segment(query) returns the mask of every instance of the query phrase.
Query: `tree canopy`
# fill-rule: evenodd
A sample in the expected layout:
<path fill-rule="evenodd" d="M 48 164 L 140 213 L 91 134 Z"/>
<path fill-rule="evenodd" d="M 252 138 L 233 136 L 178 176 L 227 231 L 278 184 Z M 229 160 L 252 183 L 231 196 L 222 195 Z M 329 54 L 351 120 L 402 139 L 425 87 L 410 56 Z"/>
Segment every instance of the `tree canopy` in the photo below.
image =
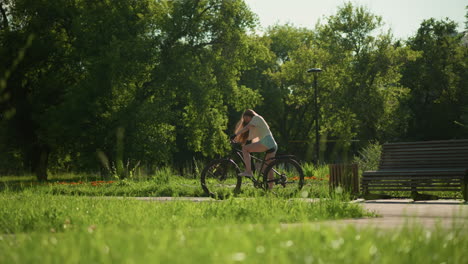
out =
<path fill-rule="evenodd" d="M 85 171 L 113 171 L 122 177 L 126 177 L 130 168 L 140 165 L 150 170 L 160 165 L 184 166 L 187 162 L 225 154 L 229 150 L 228 137 L 244 109 L 253 108 L 267 119 L 280 146 L 280 150 L 296 154 L 305 159 L 335 160 L 350 153 L 351 142 L 446 139 L 466 137 L 468 122 L 468 66 L 468 49 L 453 21 L 428 19 L 423 22 L 415 35 L 406 40 L 396 40 L 390 31 L 383 31 L 383 20 L 364 7 L 346 3 L 313 29 L 302 28 L 289 24 L 277 24 L 258 34 L 258 18 L 242 0 L 225 1 L 221 0 L 160 1 L 142 0 L 95 1 L 81 0 L 3 0 L 0 6 L 0 173 L 18 173 L 31 170 L 41 180 L 46 180 L 48 172 L 64 170 Z M 305 72 L 312 67 L 321 67 L 323 71 L 318 77 L 319 126 L 323 153 L 318 158 L 310 154 L 310 149 L 315 143 L 313 74 Z"/>

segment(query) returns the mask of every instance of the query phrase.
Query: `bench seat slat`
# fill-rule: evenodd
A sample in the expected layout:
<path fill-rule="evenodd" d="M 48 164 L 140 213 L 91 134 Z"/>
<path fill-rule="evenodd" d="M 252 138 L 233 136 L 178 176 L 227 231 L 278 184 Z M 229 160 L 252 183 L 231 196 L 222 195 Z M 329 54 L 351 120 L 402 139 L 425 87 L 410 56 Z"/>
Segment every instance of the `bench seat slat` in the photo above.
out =
<path fill-rule="evenodd" d="M 461 182 L 463 179 L 463 177 L 458 177 L 454 178 L 450 177 L 446 177 L 442 179 L 434 177 L 423 177 L 419 178 L 401 177 L 366 177 L 368 178 L 363 178 L 362 181 L 363 183 L 381 181 L 385 182 L 394 181 L 398 181 L 402 182 L 409 181 L 414 181 L 419 182 L 417 181 L 426 182 Z"/>
<path fill-rule="evenodd" d="M 452 187 L 456 188 L 461 187 L 461 183 L 455 184 L 412 184 L 408 182 L 409 183 L 391 183 L 371 184 L 367 185 L 367 188 L 378 187 L 410 187 L 425 188 L 429 187 L 434 188 L 441 188 Z"/>
<path fill-rule="evenodd" d="M 438 170 L 442 167 L 438 166 L 428 166 L 428 164 L 408 164 L 406 168 L 404 165 L 401 166 L 399 170 L 404 170 L 408 171 L 417 170 L 423 167 L 427 170 L 434 169 L 434 170 Z M 381 166 L 380 170 L 388 170 L 388 171 L 392 170 L 393 167 L 389 165 L 385 166 Z M 461 167 L 456 166 L 458 167 L 451 167 L 446 169 L 458 169 L 462 170 L 466 168 L 459 166 Z M 419 167 L 417 166 L 420 165 Z M 436 165 L 438 165 L 437 163 Z"/>
<path fill-rule="evenodd" d="M 378 188 L 380 189 L 397 188 L 408 189 L 412 190 L 417 189 L 422 190 L 426 189 L 449 190 L 456 190 L 460 188 L 461 186 L 418 186 L 405 186 L 393 185 L 390 185 L 386 186 L 367 186 L 367 189 L 371 190 L 374 189 Z"/>
<path fill-rule="evenodd" d="M 468 168 L 425 168 L 411 169 L 401 168 L 403 169 L 396 168 L 395 169 L 391 169 L 385 170 L 380 169 L 375 171 L 366 171 L 363 173 L 376 172 L 417 172 L 415 173 L 420 172 L 463 172 L 468 170 Z"/>
<path fill-rule="evenodd" d="M 468 140 L 466 139 L 459 139 L 457 140 L 450 140 L 430 141 L 426 141 L 406 142 L 401 142 L 387 143 L 383 145 L 386 147 L 394 147 L 401 148 L 399 147 L 418 146 L 453 146 L 468 145 Z"/>
<path fill-rule="evenodd" d="M 406 162 L 415 161 L 435 160 L 440 161 L 468 161 L 468 153 L 465 155 L 459 155 L 447 156 L 441 157 L 438 155 L 431 156 L 427 155 L 416 156 L 412 155 L 388 155 L 382 156 L 382 161 L 384 162 L 399 161 L 408 161 Z"/>
<path fill-rule="evenodd" d="M 422 167 L 424 167 L 428 169 L 432 168 L 437 169 L 441 167 L 442 165 L 443 164 L 431 164 L 427 163 L 429 164 L 401 164 L 398 166 L 402 169 L 418 169 Z M 390 170 L 396 166 L 395 164 L 392 164 L 388 165 L 384 165 L 380 166 L 380 169 L 385 170 Z M 462 165 L 458 164 L 444 164 L 444 166 L 447 166 L 447 168 L 461 168 L 463 169 Z"/>
<path fill-rule="evenodd" d="M 384 155 L 406 155 L 410 154 L 419 155 L 429 155 L 429 156 L 437 154 L 443 154 L 452 155 L 463 154 L 467 152 L 468 150 L 468 145 L 467 147 L 456 149 L 443 148 L 419 149 L 408 149 L 402 150 L 403 149 L 398 150 L 394 149 L 387 150 L 389 149 L 382 149 Z"/>
<path fill-rule="evenodd" d="M 427 169 L 421 170 L 411 170 L 407 169 L 405 170 L 387 170 L 371 171 L 367 171 L 363 173 L 363 177 L 365 177 L 373 175 L 386 176 L 386 175 L 391 176 L 396 176 L 401 175 L 405 176 L 409 176 L 428 175 L 426 176 L 433 175 L 443 176 L 445 175 L 450 176 L 457 175 L 462 176 L 466 174 L 466 170 L 464 169 L 449 169 L 443 170 L 437 169 L 431 170 Z"/>
<path fill-rule="evenodd" d="M 402 181 L 371 181 L 373 182 L 369 182 L 362 184 L 365 185 L 369 186 L 380 185 L 393 185 L 391 184 L 398 185 L 408 185 L 414 186 L 418 185 L 425 186 L 452 186 L 456 185 L 461 186 L 461 182 L 422 182 Z"/>
<path fill-rule="evenodd" d="M 434 160 L 430 161 L 412 160 L 414 161 L 401 161 L 403 162 L 395 161 L 385 161 L 387 162 L 381 164 L 380 167 L 385 167 L 400 168 L 404 169 L 405 167 L 403 166 L 411 166 L 415 165 L 418 166 L 419 164 L 419 168 L 427 168 L 424 166 L 433 164 L 433 168 L 466 168 L 463 166 L 466 166 L 464 162 L 451 161 L 443 162 Z M 458 166 L 456 167 L 451 167 L 453 166 Z"/>
<path fill-rule="evenodd" d="M 453 165 L 457 165 L 460 167 L 454 167 L 457 168 L 464 168 L 464 167 L 468 161 L 458 160 L 454 160 L 448 161 L 450 160 L 443 161 L 445 160 L 428 159 L 408 160 L 404 160 L 392 159 L 390 160 L 383 160 L 381 164 L 380 163 L 380 167 L 385 166 L 395 166 L 392 168 L 396 168 L 408 165 L 421 165 L 420 169 L 421 168 L 424 168 L 424 165 L 435 164 L 433 165 L 437 165 L 441 166 L 438 168 L 454 168 L 449 166 Z"/>
<path fill-rule="evenodd" d="M 392 179 L 397 180 L 406 180 L 404 179 L 411 180 L 409 179 L 418 180 L 426 180 L 439 179 L 442 181 L 446 181 L 450 179 L 454 179 L 461 180 L 464 178 L 463 175 L 423 175 L 409 176 L 404 174 L 398 175 L 386 175 L 382 174 L 380 175 L 363 176 L 362 179 L 363 181 L 370 180 L 388 180 Z"/>
<path fill-rule="evenodd" d="M 362 181 L 363 183 L 372 182 L 392 182 L 390 181 L 399 182 L 405 182 L 409 181 L 416 182 L 436 182 L 440 183 L 455 182 L 459 182 L 463 181 L 463 177 L 447 177 L 440 179 L 442 178 L 432 177 L 420 177 L 416 178 L 410 177 L 370 177 L 366 178 L 363 178 Z"/>
<path fill-rule="evenodd" d="M 367 189 L 370 191 L 409 191 L 407 192 L 414 191 L 410 188 L 380 188 L 378 189 Z M 419 191 L 457 191 L 461 190 L 459 188 L 449 189 L 424 189 L 416 188 L 418 192 Z"/>
<path fill-rule="evenodd" d="M 383 152 L 384 150 L 386 154 L 393 154 L 391 153 L 400 154 L 410 153 L 417 154 L 425 154 L 429 155 L 433 153 L 455 154 L 458 153 L 465 153 L 468 148 L 468 146 L 464 147 L 460 147 L 444 148 L 418 148 L 398 149 L 391 149 L 383 148 Z"/>
<path fill-rule="evenodd" d="M 381 172 L 377 171 L 373 173 L 367 173 L 362 176 L 363 179 L 371 177 L 389 178 L 393 177 L 412 178 L 422 178 L 426 177 L 431 178 L 463 178 L 463 177 L 465 173 L 461 172 L 420 172 L 422 173 L 416 172 L 391 172 Z"/>
<path fill-rule="evenodd" d="M 459 150 L 466 150 L 467 147 L 468 149 L 468 144 L 448 145 L 429 145 L 423 146 L 425 145 L 417 145 L 397 146 L 389 146 L 385 144 L 384 144 L 382 148 L 384 150 L 390 152 L 396 151 L 397 152 L 411 151 L 428 150 L 434 150 L 441 149 L 454 150 L 452 149 Z"/>

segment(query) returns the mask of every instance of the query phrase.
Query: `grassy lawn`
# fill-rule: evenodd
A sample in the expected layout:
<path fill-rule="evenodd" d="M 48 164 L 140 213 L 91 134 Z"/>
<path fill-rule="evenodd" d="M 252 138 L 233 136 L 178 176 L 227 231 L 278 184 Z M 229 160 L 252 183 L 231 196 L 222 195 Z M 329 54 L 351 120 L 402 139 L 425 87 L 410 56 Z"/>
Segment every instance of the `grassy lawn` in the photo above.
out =
<path fill-rule="evenodd" d="M 323 198 L 313 203 L 269 193 L 251 188 L 245 188 L 241 196 L 223 201 L 201 202 L 182 201 L 166 202 L 146 202 L 124 197 L 141 196 L 203 196 L 198 179 L 189 179 L 162 173 L 149 178 L 118 181 L 110 179 L 98 179 L 88 175 L 59 175 L 52 177 L 51 182 L 39 184 L 32 179 L 13 177 L 0 177 L 0 263 L 264 263 L 466 263 L 468 243 L 467 229 L 427 230 L 416 226 L 390 231 L 344 227 L 338 228 L 320 223 L 324 220 L 365 217 L 374 217 L 371 213 L 364 211 L 359 204 L 348 203 L 349 197 L 328 193 L 327 171 L 306 171 L 306 186 L 296 197 Z M 107 196 L 125 196 L 120 198 Z"/>
<path fill-rule="evenodd" d="M 39 193 L 34 190 L 26 190 L 21 192 L 3 192 L 0 196 L 0 244 L 0 251 L 7 254 L 0 254 L 0 263 L 24 263 L 40 261 L 42 263 L 81 263 L 85 262 L 102 263 L 128 263 L 134 261 L 138 263 L 154 260 L 176 262 L 235 261 L 236 255 L 230 260 L 224 260 L 226 256 L 239 253 L 231 250 L 260 250 L 256 244 L 251 248 L 252 239 L 265 241 L 263 247 L 273 250 L 273 246 L 268 240 L 268 234 L 278 234 L 289 231 L 280 227 L 280 223 L 307 223 L 319 220 L 369 216 L 358 204 L 344 203 L 338 199 L 326 200 L 310 203 L 295 199 L 286 199 L 270 196 L 257 197 L 253 199 L 230 199 L 225 201 L 199 202 L 178 201 L 167 203 L 137 201 L 130 198 L 116 199 L 103 197 L 63 196 Z M 285 241 L 289 248 L 291 242 Z"/>
<path fill-rule="evenodd" d="M 66 174 L 52 175 L 47 183 L 39 183 L 31 176 L 13 177 L 15 176 L 4 176 L 0 177 L 0 190 L 20 192 L 24 190 L 33 190 L 36 192 L 49 194 L 64 195 L 105 196 L 124 196 L 141 197 L 145 196 L 156 197 L 167 196 L 176 197 L 180 196 L 191 197 L 199 197 L 206 196 L 201 188 L 199 177 L 194 176 L 189 178 L 178 176 L 174 172 L 169 169 L 161 169 L 151 176 L 137 177 L 125 180 L 105 179 L 99 178 L 93 175 L 80 174 Z M 328 189 L 328 170 L 325 166 L 315 170 L 312 166 L 304 166 L 304 173 L 306 178 L 303 192 L 297 194 L 298 197 L 307 197 L 312 198 L 329 196 Z M 264 191 L 252 187 L 248 180 L 244 180 L 242 188 L 242 193 L 237 197 L 250 197 L 267 195 Z"/>
<path fill-rule="evenodd" d="M 174 202 L 144 202 L 131 199 L 115 199 L 102 197 L 64 196 L 38 193 L 30 190 L 20 192 L 3 192 L 0 196 L 0 263 L 221 263 L 261 263 L 445 263 L 466 263 L 468 238 L 466 230 L 426 230 L 417 227 L 399 231 L 357 230 L 353 228 L 336 228 L 319 224 L 317 220 L 371 216 L 358 205 L 344 202 L 337 199 L 325 199 L 315 203 L 309 203 L 296 199 L 286 199 L 268 196 L 258 197 L 254 199 L 231 199 L 223 201 L 205 202 L 178 201 Z"/>
<path fill-rule="evenodd" d="M 336 199 L 323 200 L 316 203 L 309 203 L 295 199 L 291 200 L 274 197 L 257 197 L 253 199 L 233 199 L 203 203 L 182 201 L 161 203 L 136 201 L 131 199 L 93 198 L 78 196 L 61 196 L 25 191 L 21 193 L 1 193 L 0 198 L 0 235 L 0 263 L 221 263 L 388 263 L 466 263 L 468 238 L 466 230 L 426 230 L 417 227 L 398 231 L 357 230 L 351 227 L 337 228 L 317 224 L 317 220 L 370 216 L 359 205 L 346 203 Z"/>
<path fill-rule="evenodd" d="M 196 175 L 189 177 L 181 177 L 169 169 L 165 168 L 158 171 L 153 175 L 136 177 L 125 180 L 118 180 L 111 178 L 104 179 L 95 175 L 83 174 L 60 174 L 50 176 L 48 183 L 41 183 L 37 182 L 34 176 L 0 176 L 0 191 L 11 191 L 20 192 L 24 190 L 33 190 L 36 192 L 49 194 L 64 195 L 101 196 L 158 197 L 165 196 L 178 197 L 182 196 L 189 197 L 201 197 L 206 196 L 201 189 L 199 177 Z M 327 165 L 316 168 L 310 164 L 303 164 L 305 180 L 305 185 L 302 192 L 297 194 L 297 197 L 310 198 L 329 197 L 329 173 Z M 237 197 L 249 197 L 265 195 L 265 192 L 244 184 L 250 181 L 245 180 L 242 187 L 242 192 Z M 447 198 L 462 199 L 462 195 L 460 191 L 457 192 L 424 192 L 424 194 L 431 194 L 443 199 Z M 411 197 L 411 192 L 375 192 L 377 198 L 379 194 L 389 195 L 396 198 L 407 198 Z"/>
<path fill-rule="evenodd" d="M 277 225 L 239 225 L 235 226 L 222 224 L 214 227 L 162 229 L 156 227 L 119 229 L 112 225 L 84 228 L 64 233 L 39 233 L 19 234 L 12 237 L 2 237 L 0 248 L 3 253 L 0 257 L 1 263 L 214 263 L 423 263 L 466 263 L 468 240 L 465 233 L 434 231 L 415 229 L 384 233 L 374 230 L 358 231 L 352 228 L 338 230 L 331 227 L 309 226 L 290 228 L 282 228 Z"/>

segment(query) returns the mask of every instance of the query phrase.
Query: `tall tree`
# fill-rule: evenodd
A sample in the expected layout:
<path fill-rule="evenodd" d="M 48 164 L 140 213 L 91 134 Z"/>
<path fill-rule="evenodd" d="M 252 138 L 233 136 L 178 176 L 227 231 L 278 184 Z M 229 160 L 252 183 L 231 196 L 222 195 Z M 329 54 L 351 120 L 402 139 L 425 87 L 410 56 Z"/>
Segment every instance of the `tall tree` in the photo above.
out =
<path fill-rule="evenodd" d="M 111 3 L 107 1 L 92 3 L 88 1 L 41 1 L 17 0 L 10 3 L 10 31 L 2 31 L 1 53 L 8 60 L 2 61 L 2 67 L 8 68 L 12 63 L 20 45 L 31 36 L 35 37 L 25 57 L 7 83 L 7 91 L 11 96 L 4 106 L 16 109 L 16 115 L 2 124 L 8 131 L 6 138 L 9 142 L 10 148 L 19 150 L 23 159 L 25 168 L 30 168 L 42 180 L 46 180 L 51 154 L 68 154 L 72 153 L 76 156 L 90 156 L 99 148 L 112 145 L 109 134 L 114 135 L 113 128 L 118 127 L 118 114 L 132 93 L 132 87 L 144 80 L 147 64 L 147 52 L 151 49 L 144 41 L 148 23 L 140 18 L 149 11 L 147 2 L 126 0 Z"/>
<path fill-rule="evenodd" d="M 329 17 L 324 25 L 318 25 L 312 37 L 304 38 L 303 44 L 288 52 L 288 60 L 280 66 L 279 71 L 272 73 L 272 77 L 285 92 L 284 109 L 289 109 L 283 124 L 285 138 L 306 139 L 315 145 L 314 128 L 314 97 L 313 76 L 305 71 L 312 67 L 319 67 L 324 70 L 319 76 L 320 133 L 325 140 L 338 141 L 338 146 L 347 149 L 352 139 L 370 140 L 374 139 L 387 140 L 398 136 L 404 127 L 405 114 L 399 107 L 399 101 L 406 96 L 407 90 L 399 84 L 400 76 L 399 71 L 403 64 L 409 60 L 414 59 L 417 54 L 395 42 L 390 33 L 381 32 L 377 34 L 374 32 L 382 27 L 381 18 L 372 14 L 363 7 L 356 7 L 349 2 L 337 10 L 337 14 Z"/>
<path fill-rule="evenodd" d="M 169 109 L 166 113 L 176 128 L 176 140 L 178 151 L 174 156 L 174 160 L 182 161 L 192 159 L 193 153 L 200 153 L 206 156 L 224 153 L 228 147 L 226 134 L 228 112 L 235 111 L 257 104 L 260 100 L 260 95 L 247 87 L 239 84 L 240 71 L 247 67 L 251 67 L 252 61 L 248 59 L 251 54 L 249 50 L 249 40 L 246 33 L 251 32 L 256 24 L 255 16 L 242 1 L 203 0 L 201 1 L 159 1 L 159 9 L 167 15 L 160 16 L 156 23 L 161 26 L 159 30 L 161 43 L 158 49 L 158 60 L 152 72 L 151 79 L 145 86 L 142 98 L 147 98 L 155 94 L 166 101 Z"/>
<path fill-rule="evenodd" d="M 257 44 L 252 49 L 252 55 L 256 60 L 255 67 L 249 68 L 242 72 L 241 82 L 247 86 L 251 87 L 259 92 L 263 99 L 262 103 L 256 107 L 256 110 L 264 116 L 268 121 L 273 132 L 280 146 L 281 151 L 287 151 L 292 152 L 294 148 L 290 142 L 298 139 L 303 134 L 298 134 L 292 135 L 290 129 L 294 127 L 304 126 L 303 123 L 307 120 L 300 120 L 308 109 L 300 109 L 301 113 L 295 114 L 296 108 L 295 104 L 291 106 L 288 101 L 291 91 L 286 83 L 277 82 L 271 75 L 280 71 L 282 65 L 291 60 L 291 53 L 304 46 L 310 45 L 313 35 L 312 31 L 304 28 L 297 28 L 289 24 L 283 25 L 275 25 L 267 29 L 263 36 L 251 36 L 251 40 Z"/>
<path fill-rule="evenodd" d="M 119 173 L 123 170 L 123 161 L 142 161 L 148 164 L 158 164 L 191 158 L 195 152 L 205 156 L 220 154 L 227 150 L 227 114 L 260 103 L 260 94 L 239 83 L 240 71 L 253 65 L 255 60 L 250 51 L 252 44 L 247 35 L 256 26 L 256 18 L 243 1 L 202 0 L 180 1 L 140 1 L 128 0 L 110 1 L 64 0 L 54 1 L 10 0 L 6 17 L 10 16 L 7 29 L 2 27 L 0 53 L 8 59 L 1 62 L 0 70 L 8 69 L 21 46 L 30 35 L 35 37 L 25 59 L 8 81 L 6 90 L 11 96 L 1 106 L 16 108 L 16 115 L 10 120 L 3 120 L 1 125 L 9 133 L 1 137 L 10 149 L 18 152 L 24 161 L 24 166 L 35 172 L 42 181 L 46 179 L 50 161 L 58 164 L 70 159 L 77 169 L 95 170 L 99 166 L 94 153 L 99 152 L 104 159 L 114 161 Z"/>
<path fill-rule="evenodd" d="M 336 102 L 356 115 L 355 131 L 358 138 L 365 140 L 387 140 L 391 138 L 397 138 L 404 127 L 406 116 L 404 112 L 398 112 L 399 101 L 407 94 L 407 89 L 399 83 L 400 77 L 400 69 L 407 61 L 414 60 L 417 54 L 401 46 L 398 41 L 394 40 L 390 32 L 381 31 L 383 25 L 382 18 L 371 13 L 364 7 L 348 3 L 339 9 L 336 15 L 330 17 L 327 21 L 328 23 L 319 28 L 318 45 L 330 53 L 332 62 L 340 63 L 344 62 L 343 68 L 346 71 L 344 77 L 340 82 L 340 103 Z"/>
<path fill-rule="evenodd" d="M 422 56 L 415 61 L 407 64 L 403 72 L 402 83 L 411 89 L 411 96 L 406 104 L 412 114 L 409 125 L 408 138 L 416 140 L 447 139 L 467 136 L 464 128 L 456 123 L 463 118 L 463 107 L 468 105 L 468 100 L 466 91 L 467 73 L 467 46 L 461 43 L 462 35 L 457 33 L 455 22 L 448 20 L 441 20 L 429 19 L 423 21 L 415 36 L 408 39 L 408 46 L 414 50 L 421 52 Z"/>

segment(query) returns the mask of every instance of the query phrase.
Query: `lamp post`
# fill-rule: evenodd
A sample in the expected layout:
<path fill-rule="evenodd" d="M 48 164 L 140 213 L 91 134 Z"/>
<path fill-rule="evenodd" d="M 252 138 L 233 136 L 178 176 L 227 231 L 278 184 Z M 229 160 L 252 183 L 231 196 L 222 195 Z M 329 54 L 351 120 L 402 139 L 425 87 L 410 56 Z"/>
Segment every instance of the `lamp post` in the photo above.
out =
<path fill-rule="evenodd" d="M 318 165 L 319 161 L 319 114 L 318 99 L 318 95 L 317 78 L 318 73 L 322 72 L 322 69 L 318 68 L 312 68 L 306 71 L 309 73 L 313 73 L 314 75 L 314 93 L 315 113 L 315 132 L 316 144 L 315 148 L 316 156 L 316 165 Z"/>

